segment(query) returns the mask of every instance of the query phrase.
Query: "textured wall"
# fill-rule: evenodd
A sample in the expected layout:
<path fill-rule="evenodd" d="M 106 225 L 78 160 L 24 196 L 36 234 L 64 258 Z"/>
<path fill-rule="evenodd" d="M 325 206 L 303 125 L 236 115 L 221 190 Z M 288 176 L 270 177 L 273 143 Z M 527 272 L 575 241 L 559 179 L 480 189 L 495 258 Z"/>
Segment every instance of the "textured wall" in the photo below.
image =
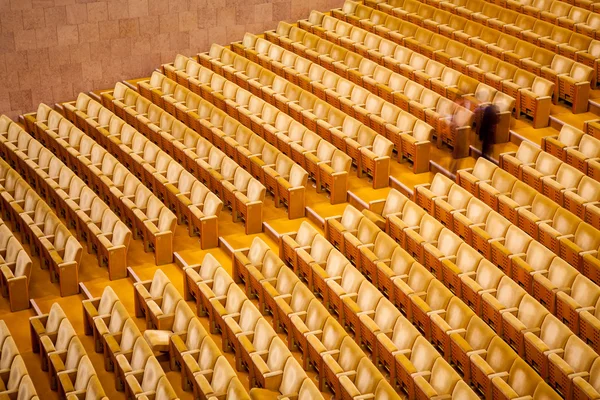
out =
<path fill-rule="evenodd" d="M 0 0 L 0 113 L 14 118 L 19 114 L 35 110 L 39 102 L 52 103 L 74 99 L 79 92 L 113 87 L 116 81 L 148 75 L 162 63 L 172 61 L 178 52 L 189 55 L 206 50 L 213 43 L 225 44 L 242 38 L 245 31 L 256 33 L 276 27 L 278 21 L 285 20 L 290 21 L 306 18 L 312 9 L 326 10 L 341 6 L 343 0 L 79 0 Z"/>

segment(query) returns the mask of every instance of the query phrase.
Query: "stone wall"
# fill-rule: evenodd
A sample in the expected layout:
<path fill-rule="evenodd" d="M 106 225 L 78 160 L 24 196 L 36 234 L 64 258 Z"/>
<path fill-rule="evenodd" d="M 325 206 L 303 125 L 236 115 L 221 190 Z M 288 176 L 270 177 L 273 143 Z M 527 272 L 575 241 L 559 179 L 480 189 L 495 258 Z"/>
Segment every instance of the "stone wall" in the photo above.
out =
<path fill-rule="evenodd" d="M 212 43 L 225 44 L 242 38 L 245 32 L 257 33 L 274 28 L 280 20 L 293 21 L 307 17 L 311 9 L 325 11 L 342 5 L 342 0 L 78 0 L 0 0 L 0 113 L 15 118 L 20 114 L 32 111 L 42 102 L 49 104 L 74 99 L 79 92 L 110 88 L 119 80 L 147 76 L 162 63 L 171 62 L 177 53 L 189 55 L 207 50 Z"/>

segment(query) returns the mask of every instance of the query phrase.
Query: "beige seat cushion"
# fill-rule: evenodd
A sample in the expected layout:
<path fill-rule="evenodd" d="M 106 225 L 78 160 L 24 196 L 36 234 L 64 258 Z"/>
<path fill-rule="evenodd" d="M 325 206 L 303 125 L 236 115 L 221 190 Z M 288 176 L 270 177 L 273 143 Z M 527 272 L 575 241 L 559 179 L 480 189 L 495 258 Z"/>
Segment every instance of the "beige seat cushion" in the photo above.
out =
<path fill-rule="evenodd" d="M 145 339 L 150 346 L 153 352 L 169 352 L 169 340 L 173 333 L 173 332 L 166 330 L 146 330 L 143 335 Z"/>

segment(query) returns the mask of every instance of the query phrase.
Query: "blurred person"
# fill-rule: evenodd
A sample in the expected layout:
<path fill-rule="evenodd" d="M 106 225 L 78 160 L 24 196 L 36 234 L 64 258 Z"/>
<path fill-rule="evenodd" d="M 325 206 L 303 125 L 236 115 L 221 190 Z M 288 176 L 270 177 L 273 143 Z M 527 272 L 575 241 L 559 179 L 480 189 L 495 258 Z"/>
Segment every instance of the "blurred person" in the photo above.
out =
<path fill-rule="evenodd" d="M 498 107 L 490 103 L 483 103 L 477 108 L 476 113 L 477 114 L 476 118 L 477 122 L 476 127 L 476 132 L 481 142 L 481 156 L 491 161 L 492 155 L 492 147 L 494 143 L 494 139 L 496 134 L 496 128 L 499 122 L 499 111 Z"/>

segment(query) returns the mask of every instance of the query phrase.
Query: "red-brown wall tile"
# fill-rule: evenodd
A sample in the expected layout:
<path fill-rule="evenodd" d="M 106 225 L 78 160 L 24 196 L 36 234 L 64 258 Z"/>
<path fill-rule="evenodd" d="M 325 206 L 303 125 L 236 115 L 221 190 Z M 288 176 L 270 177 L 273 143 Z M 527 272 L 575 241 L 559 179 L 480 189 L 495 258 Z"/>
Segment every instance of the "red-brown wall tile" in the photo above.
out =
<path fill-rule="evenodd" d="M 264 30 L 275 28 L 279 21 L 306 18 L 312 9 L 326 10 L 341 6 L 344 0 L 0 0 L 0 113 L 16 118 L 19 114 L 35 110 L 40 102 L 49 104 L 74 99 L 79 92 L 113 87 L 118 80 L 129 79 L 148 75 L 162 63 L 171 62 L 177 53 L 192 54 L 207 50 L 213 42 L 222 44 L 241 39 L 245 32 L 259 33 Z"/>

